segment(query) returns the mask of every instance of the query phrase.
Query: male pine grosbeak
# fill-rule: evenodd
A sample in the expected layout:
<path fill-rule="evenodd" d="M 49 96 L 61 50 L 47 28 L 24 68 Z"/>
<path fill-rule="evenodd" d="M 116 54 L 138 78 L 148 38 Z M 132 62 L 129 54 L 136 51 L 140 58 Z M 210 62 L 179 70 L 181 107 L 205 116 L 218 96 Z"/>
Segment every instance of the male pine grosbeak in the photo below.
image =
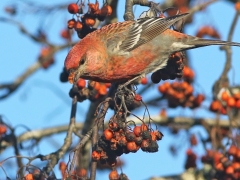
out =
<path fill-rule="evenodd" d="M 131 80 L 156 71 L 165 67 L 170 55 L 175 52 L 211 45 L 217 45 L 240 46 L 240 43 L 217 40 L 209 40 L 187 35 L 173 30 L 169 29 L 174 23 L 186 17 L 188 13 L 164 18 L 142 18 L 135 21 L 128 21 L 115 23 L 107 25 L 89 34 L 75 45 L 70 51 L 65 60 L 65 67 L 67 71 L 74 75 L 74 80 L 75 82 L 80 78 L 102 82 L 115 82 Z"/>

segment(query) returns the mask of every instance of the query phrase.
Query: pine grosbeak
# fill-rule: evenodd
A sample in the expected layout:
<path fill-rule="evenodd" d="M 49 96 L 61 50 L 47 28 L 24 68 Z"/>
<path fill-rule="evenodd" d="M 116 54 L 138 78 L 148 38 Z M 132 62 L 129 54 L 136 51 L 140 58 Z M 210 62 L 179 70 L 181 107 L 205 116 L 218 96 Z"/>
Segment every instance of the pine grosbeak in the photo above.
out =
<path fill-rule="evenodd" d="M 75 82 L 80 78 L 102 82 L 114 82 L 131 80 L 137 77 L 143 76 L 149 73 L 154 72 L 165 67 L 170 55 L 175 52 L 211 45 L 217 45 L 240 46 L 240 43 L 229 42 L 217 40 L 208 40 L 188 35 L 169 29 L 174 23 L 186 17 L 188 14 L 179 15 L 163 18 L 142 18 L 135 21 L 128 21 L 110 24 L 103 27 L 89 34 L 74 46 L 70 51 L 65 60 L 65 66 L 66 70 L 74 75 L 74 80 Z"/>

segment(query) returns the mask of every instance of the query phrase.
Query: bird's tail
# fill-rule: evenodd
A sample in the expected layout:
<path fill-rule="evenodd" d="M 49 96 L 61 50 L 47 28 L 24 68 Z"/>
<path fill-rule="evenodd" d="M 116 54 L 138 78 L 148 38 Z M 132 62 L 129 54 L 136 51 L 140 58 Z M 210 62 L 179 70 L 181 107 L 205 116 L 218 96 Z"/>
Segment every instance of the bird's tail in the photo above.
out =
<path fill-rule="evenodd" d="M 199 38 L 193 37 L 195 38 L 190 38 L 186 44 L 187 45 L 191 46 L 190 50 L 191 49 L 201 47 L 213 45 L 219 45 L 234 46 L 239 46 L 240 48 L 240 43 L 233 42 L 227 41 L 216 40 L 206 39 Z"/>

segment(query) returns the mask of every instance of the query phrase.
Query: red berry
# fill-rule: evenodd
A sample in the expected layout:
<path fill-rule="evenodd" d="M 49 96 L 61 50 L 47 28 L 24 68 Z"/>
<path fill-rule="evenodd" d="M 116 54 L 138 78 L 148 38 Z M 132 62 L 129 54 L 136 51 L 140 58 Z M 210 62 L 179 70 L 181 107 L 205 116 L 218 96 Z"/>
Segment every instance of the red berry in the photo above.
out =
<path fill-rule="evenodd" d="M 234 98 L 233 97 L 229 97 L 227 101 L 227 105 L 230 107 L 234 107 L 236 103 Z"/>
<path fill-rule="evenodd" d="M 141 84 L 146 85 L 148 83 L 148 79 L 145 77 L 143 78 L 141 78 Z"/>
<path fill-rule="evenodd" d="M 68 28 L 71 29 L 75 27 L 76 20 L 74 19 L 70 19 L 68 22 Z"/>
<path fill-rule="evenodd" d="M 74 3 L 72 3 L 68 5 L 68 12 L 72 14 L 74 14 L 78 13 L 78 5 Z"/>
<path fill-rule="evenodd" d="M 77 86 L 79 89 L 83 89 L 86 85 L 86 81 L 85 80 L 80 78 L 77 82 Z"/>
<path fill-rule="evenodd" d="M 141 130 L 141 126 L 135 126 L 133 130 L 134 134 L 138 137 L 140 136 Z"/>
<path fill-rule="evenodd" d="M 134 97 L 135 100 L 138 101 L 142 101 L 142 97 L 138 94 L 137 93 Z"/>

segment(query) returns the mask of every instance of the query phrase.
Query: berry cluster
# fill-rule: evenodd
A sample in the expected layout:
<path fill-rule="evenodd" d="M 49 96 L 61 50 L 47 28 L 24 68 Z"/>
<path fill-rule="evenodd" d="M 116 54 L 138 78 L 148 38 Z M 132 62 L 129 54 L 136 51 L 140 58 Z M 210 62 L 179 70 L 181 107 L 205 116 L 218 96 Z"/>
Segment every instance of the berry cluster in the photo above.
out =
<path fill-rule="evenodd" d="M 88 86 L 86 88 L 86 80 L 80 78 L 77 82 L 75 86 L 71 89 L 69 93 L 70 97 L 75 97 L 73 96 L 77 95 L 77 100 L 80 102 L 85 101 L 83 100 L 89 99 L 90 101 L 94 101 L 101 97 L 106 96 L 108 92 L 108 88 L 110 88 L 111 84 L 112 83 L 101 83 L 94 81 L 89 80 L 88 82 Z M 69 81 L 71 82 L 73 81 L 70 75 L 69 77 Z"/>
<path fill-rule="evenodd" d="M 204 26 L 200 28 L 196 34 L 196 36 L 201 38 L 205 36 L 210 36 L 210 37 L 219 39 L 221 38 L 219 34 L 215 28 L 210 26 Z"/>
<path fill-rule="evenodd" d="M 41 49 L 40 56 L 39 54 L 38 60 L 41 64 L 44 69 L 46 69 L 55 62 L 54 61 L 52 50 L 54 50 L 50 47 L 44 47 Z"/>
<path fill-rule="evenodd" d="M 113 116 L 110 120 L 107 128 L 103 131 L 103 135 L 99 138 L 98 142 L 92 153 L 92 160 L 99 161 L 104 164 L 107 163 L 112 167 L 116 166 L 116 158 L 124 153 L 127 154 L 131 152 L 133 153 L 137 152 L 141 148 L 145 152 L 158 152 L 158 146 L 157 141 L 162 139 L 163 134 L 157 130 L 152 130 L 147 124 L 143 123 L 139 126 L 135 126 L 132 130 L 128 127 L 124 117 L 123 113 L 118 113 Z"/>
<path fill-rule="evenodd" d="M 227 179 L 236 180 L 240 178 L 240 148 L 236 147 L 235 145 L 231 145 L 226 155 L 223 154 L 217 151 L 209 150 L 208 150 L 206 155 L 204 155 L 201 159 L 203 163 L 211 164 L 215 169 L 216 171 L 215 177 L 220 180 Z"/>
<path fill-rule="evenodd" d="M 193 89 L 192 85 L 191 85 L 185 81 L 179 82 L 176 81 L 170 84 L 169 82 L 165 82 L 162 84 L 158 86 L 158 90 L 165 96 L 168 101 L 168 106 L 174 108 L 178 106 L 194 108 L 199 107 L 205 98 L 203 94 L 199 94 L 195 96 L 193 94 Z"/>
<path fill-rule="evenodd" d="M 72 172 L 71 173 L 67 172 L 67 166 L 65 162 L 60 162 L 59 165 L 59 170 L 60 170 L 62 175 L 62 179 L 77 180 L 86 180 L 88 179 L 88 175 L 87 170 L 83 168 L 79 168 Z"/>
<path fill-rule="evenodd" d="M 210 107 L 209 106 L 210 111 L 215 112 L 220 112 L 222 114 L 227 114 L 227 108 L 240 109 L 240 91 L 235 92 L 227 89 L 223 90 L 222 89 L 218 95 L 218 99 L 211 102 Z"/>
<path fill-rule="evenodd" d="M 183 65 L 184 56 L 182 52 L 176 52 L 169 57 L 168 62 L 166 67 L 157 71 L 152 74 L 151 78 L 152 82 L 156 84 L 160 82 L 161 80 L 165 80 L 170 79 L 172 80 L 176 78 L 181 78 L 183 74 L 184 63 Z"/>
<path fill-rule="evenodd" d="M 95 24 L 97 18 L 99 21 L 103 21 L 106 17 L 106 16 L 110 16 L 112 13 L 112 8 L 108 5 L 104 5 L 100 10 L 98 1 L 97 0 L 95 4 L 91 3 L 88 3 L 89 11 L 85 14 L 80 17 L 80 14 L 83 14 L 83 11 L 82 6 L 85 4 L 78 4 L 80 5 L 73 3 L 69 4 L 68 8 L 68 12 L 71 14 L 72 14 L 76 15 L 77 19 L 73 18 L 68 21 L 68 28 L 71 29 L 75 29 L 75 30 L 78 34 L 79 38 L 83 38 L 89 33 L 95 30 L 96 29 L 92 28 Z"/>
<path fill-rule="evenodd" d="M 54 180 L 56 179 L 54 175 L 50 175 L 46 178 L 43 172 L 42 173 L 39 169 L 35 169 L 25 175 L 24 180 Z"/>

